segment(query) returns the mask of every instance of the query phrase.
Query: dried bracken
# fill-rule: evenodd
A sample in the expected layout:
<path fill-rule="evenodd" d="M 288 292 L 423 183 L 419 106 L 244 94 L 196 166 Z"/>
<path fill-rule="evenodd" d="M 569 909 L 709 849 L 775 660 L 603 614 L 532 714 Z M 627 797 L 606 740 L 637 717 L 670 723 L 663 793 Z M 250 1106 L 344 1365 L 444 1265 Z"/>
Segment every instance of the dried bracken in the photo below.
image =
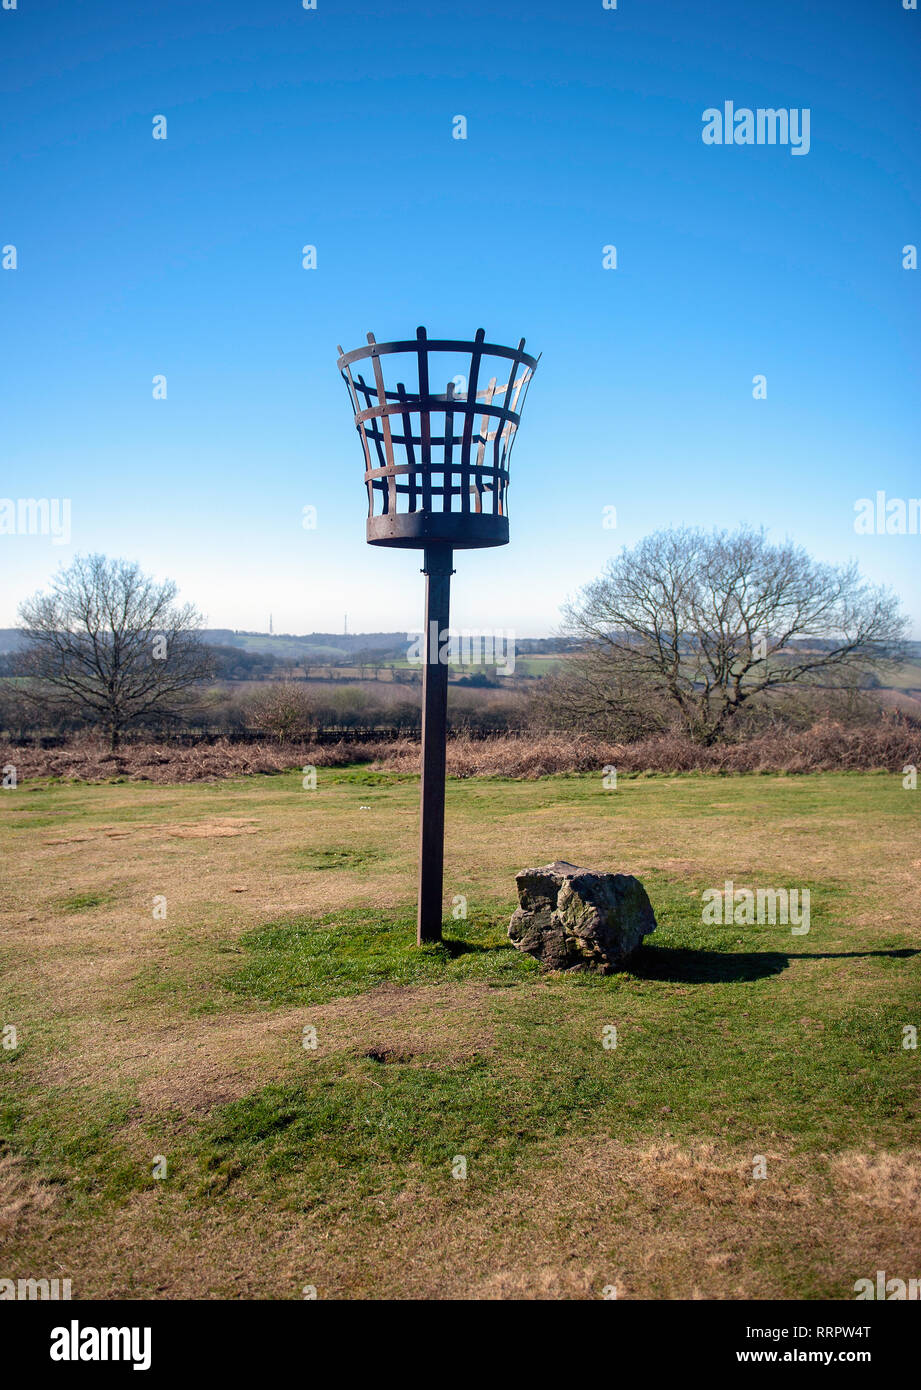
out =
<path fill-rule="evenodd" d="M 825 720 L 802 732 L 776 731 L 738 742 L 703 746 L 677 733 L 657 735 L 635 743 L 617 743 L 580 735 L 549 734 L 479 739 L 460 734 L 448 741 L 447 768 L 449 776 L 461 778 L 492 776 L 532 779 L 555 774 L 597 772 L 609 764 L 622 774 L 647 772 L 796 773 L 843 770 L 884 770 L 901 773 L 906 766 L 921 766 L 921 726 L 895 715 L 867 725 L 851 726 Z M 185 747 L 159 743 L 134 743 L 112 754 L 101 740 L 81 739 L 65 747 L 44 749 L 0 743 L 0 763 L 15 765 L 18 779 L 57 778 L 92 782 L 118 780 L 176 783 L 275 773 L 311 765 L 318 769 L 368 763 L 372 769 L 410 775 L 419 772 L 419 742 L 405 738 L 365 742 L 240 744 L 225 740 Z"/>

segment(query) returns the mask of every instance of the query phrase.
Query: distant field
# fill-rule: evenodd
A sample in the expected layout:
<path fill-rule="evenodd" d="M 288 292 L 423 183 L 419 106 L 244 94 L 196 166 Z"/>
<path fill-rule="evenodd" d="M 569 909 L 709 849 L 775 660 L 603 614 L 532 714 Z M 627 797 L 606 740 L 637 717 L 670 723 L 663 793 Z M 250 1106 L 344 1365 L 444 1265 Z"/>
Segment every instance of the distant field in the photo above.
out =
<path fill-rule="evenodd" d="M 184 785 L 31 783 L 0 795 L 3 901 L 0 1025 L 16 1025 L 19 1047 L 0 1051 L 4 1276 L 71 1276 L 74 1297 L 299 1297 L 308 1283 L 323 1297 L 594 1297 L 612 1283 L 621 1297 L 853 1298 L 853 1282 L 880 1269 L 905 1278 L 921 1275 L 921 1053 L 902 1047 L 904 1025 L 919 1025 L 919 800 L 894 773 L 748 777 L 622 777 L 612 792 L 595 776 L 561 776 L 530 782 L 482 779 L 449 783 L 445 945 L 419 952 L 412 944 L 417 779 L 348 767 L 322 770 L 313 793 L 293 774 Z M 659 929 L 631 972 L 617 977 L 543 976 L 505 940 L 517 868 L 558 857 L 641 875 L 658 914 Z M 704 926 L 701 893 L 729 879 L 740 885 L 809 887 L 813 899 L 808 936 L 781 926 Z M 467 897 L 467 920 L 450 917 L 454 895 Z M 616 1050 L 601 1046 L 609 1024 L 618 1028 Z M 316 1029 L 316 1050 L 303 1048 L 305 1027 Z"/>
<path fill-rule="evenodd" d="M 898 671 L 885 677 L 885 686 L 894 689 L 909 689 L 921 694 L 921 661 L 911 661 L 905 663 Z"/>

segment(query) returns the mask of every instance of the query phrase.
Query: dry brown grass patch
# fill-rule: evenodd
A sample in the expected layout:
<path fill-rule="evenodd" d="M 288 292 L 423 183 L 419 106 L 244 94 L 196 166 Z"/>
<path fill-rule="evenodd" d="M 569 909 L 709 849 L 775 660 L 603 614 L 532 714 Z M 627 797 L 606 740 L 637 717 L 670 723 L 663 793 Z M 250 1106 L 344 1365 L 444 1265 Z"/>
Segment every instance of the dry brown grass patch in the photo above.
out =
<path fill-rule="evenodd" d="M 29 1167 L 18 1157 L 8 1153 L 0 1155 L 0 1236 L 8 1237 L 15 1233 L 19 1234 L 24 1225 L 39 1218 L 53 1206 L 56 1197 L 49 1185 L 32 1176 Z"/>
<path fill-rule="evenodd" d="M 162 827 L 171 838 L 224 838 L 257 833 L 257 822 L 251 818 L 233 818 L 225 817 L 183 825 Z M 161 827 L 151 827 L 156 830 Z"/>
<path fill-rule="evenodd" d="M 841 1154 L 832 1160 L 832 1170 L 836 1179 L 844 1185 L 852 1201 L 864 1204 L 878 1211 L 901 1213 L 905 1220 L 921 1231 L 921 1150 L 907 1150 L 896 1153 L 885 1151 L 871 1154 L 854 1151 Z"/>
<path fill-rule="evenodd" d="M 368 1056 L 373 1050 L 394 1061 L 404 1056 L 420 1065 L 449 1065 L 494 1048 L 494 1034 L 481 1006 L 489 988 L 476 983 L 408 987 L 382 985 L 365 994 L 335 999 L 325 1004 L 286 1010 L 186 1019 L 165 1024 L 155 1009 L 120 1019 L 87 1019 L 73 1026 L 72 1053 L 45 1066 L 38 1075 L 43 1083 L 55 1086 L 105 1086 L 114 1076 L 136 1089 L 138 1103 L 145 1114 L 180 1111 L 198 1117 L 216 1105 L 237 1099 L 326 1055 L 345 1052 Z M 317 1051 L 303 1049 L 303 1026 L 317 1027 Z"/>

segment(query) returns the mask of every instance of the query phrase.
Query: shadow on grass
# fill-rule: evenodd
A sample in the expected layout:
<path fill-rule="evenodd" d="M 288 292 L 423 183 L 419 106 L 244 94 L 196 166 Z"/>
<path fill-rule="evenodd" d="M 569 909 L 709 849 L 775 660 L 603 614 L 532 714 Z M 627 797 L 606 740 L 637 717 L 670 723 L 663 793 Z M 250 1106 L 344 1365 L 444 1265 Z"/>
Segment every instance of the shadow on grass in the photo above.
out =
<path fill-rule="evenodd" d="M 630 973 L 640 978 L 686 983 L 752 981 L 781 973 L 794 960 L 826 960 L 856 958 L 907 958 L 919 954 L 918 950 L 907 948 L 858 952 L 742 952 L 738 953 L 644 946 L 630 964 Z"/>

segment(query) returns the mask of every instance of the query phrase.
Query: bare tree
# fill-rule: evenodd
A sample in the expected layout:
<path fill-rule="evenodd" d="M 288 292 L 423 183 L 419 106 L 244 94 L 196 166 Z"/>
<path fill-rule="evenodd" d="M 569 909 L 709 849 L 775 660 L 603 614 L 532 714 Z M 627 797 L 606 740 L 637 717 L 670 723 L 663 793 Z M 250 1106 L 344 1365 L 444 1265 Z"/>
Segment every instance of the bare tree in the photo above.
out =
<path fill-rule="evenodd" d="M 316 716 L 311 694 L 305 690 L 303 684 L 288 681 L 277 683 L 263 688 L 249 704 L 248 711 L 250 719 L 257 727 L 274 735 L 279 743 L 306 738 L 316 726 Z"/>
<path fill-rule="evenodd" d="M 604 574 L 564 609 L 565 630 L 582 645 L 569 695 L 586 716 L 608 717 L 618 705 L 643 709 L 654 722 L 663 723 L 671 715 L 696 740 L 710 744 L 724 732 L 749 700 L 793 685 L 857 685 L 865 674 L 889 668 L 901 658 L 906 624 L 893 593 L 862 581 L 855 564 L 835 566 L 818 563 L 790 542 L 772 546 L 762 532 L 741 528 L 732 534 L 686 529 L 659 531 L 610 562 Z"/>
<path fill-rule="evenodd" d="M 212 657 L 196 636 L 203 619 L 191 605 L 176 605 L 177 586 L 170 581 L 158 583 L 143 574 L 137 564 L 96 555 L 79 556 L 53 579 L 49 593 L 39 592 L 20 606 L 20 629 L 27 642 L 19 668 L 29 679 L 29 696 L 47 707 L 92 716 L 106 728 L 113 751 L 129 724 L 150 713 L 176 713 L 184 691 L 212 674 Z"/>
<path fill-rule="evenodd" d="M 590 730 L 610 739 L 631 742 L 667 730 L 675 723 L 675 714 L 668 700 L 652 689 L 650 682 L 630 670 L 606 644 L 588 643 L 570 656 L 562 669 L 544 675 L 529 698 L 530 721 L 540 730 L 567 729 Z"/>

